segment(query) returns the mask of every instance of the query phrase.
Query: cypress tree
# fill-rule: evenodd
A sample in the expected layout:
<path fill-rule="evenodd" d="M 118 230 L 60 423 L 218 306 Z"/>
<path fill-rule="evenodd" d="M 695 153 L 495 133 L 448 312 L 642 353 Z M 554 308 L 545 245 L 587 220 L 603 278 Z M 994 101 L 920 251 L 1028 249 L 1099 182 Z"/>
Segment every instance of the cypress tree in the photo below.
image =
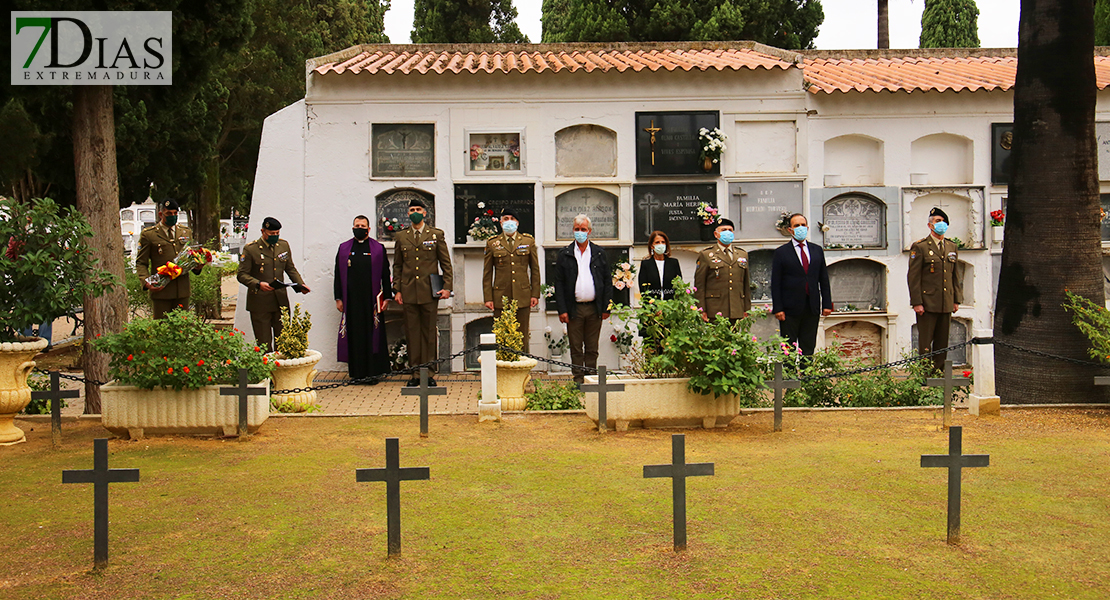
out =
<path fill-rule="evenodd" d="M 977 29 L 977 19 L 979 12 L 974 0 L 926 0 L 921 22 L 921 30 L 919 48 L 978 48 L 980 44 Z"/>

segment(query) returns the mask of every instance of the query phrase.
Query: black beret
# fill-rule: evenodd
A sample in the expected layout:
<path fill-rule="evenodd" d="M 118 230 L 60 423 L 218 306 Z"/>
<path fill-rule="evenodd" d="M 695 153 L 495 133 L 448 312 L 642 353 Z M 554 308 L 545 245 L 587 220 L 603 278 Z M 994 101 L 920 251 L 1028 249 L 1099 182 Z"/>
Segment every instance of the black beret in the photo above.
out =
<path fill-rule="evenodd" d="M 280 222 L 276 218 L 270 217 L 266 217 L 263 221 L 262 228 L 271 231 L 279 231 L 282 227 Z"/>
<path fill-rule="evenodd" d="M 180 210 L 179 205 L 173 198 L 166 198 L 159 203 L 160 210 Z"/>
<path fill-rule="evenodd" d="M 716 227 L 727 226 L 735 228 L 734 224 L 731 220 L 727 219 L 720 219 Z"/>
<path fill-rule="evenodd" d="M 507 207 L 502 209 L 501 214 L 502 217 L 508 216 L 519 221 L 519 218 L 514 209 Z"/>
<path fill-rule="evenodd" d="M 929 217 L 940 216 L 946 224 L 950 224 L 949 219 L 947 215 L 944 211 L 937 207 L 933 207 L 929 213 Z"/>
<path fill-rule="evenodd" d="M 410 200 L 409 205 L 410 208 L 415 207 L 419 207 L 427 209 L 427 206 L 423 199 L 418 198 L 414 198 Z"/>

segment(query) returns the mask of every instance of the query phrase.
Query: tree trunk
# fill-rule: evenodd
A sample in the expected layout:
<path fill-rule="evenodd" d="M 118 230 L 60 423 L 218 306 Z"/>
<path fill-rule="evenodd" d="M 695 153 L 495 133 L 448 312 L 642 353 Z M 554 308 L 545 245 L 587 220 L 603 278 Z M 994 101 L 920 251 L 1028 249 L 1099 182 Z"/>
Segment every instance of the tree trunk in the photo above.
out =
<path fill-rule="evenodd" d="M 888 13 L 889 0 L 877 0 L 878 15 L 877 30 L 877 49 L 887 49 L 890 47 L 889 34 L 889 18 Z"/>
<path fill-rule="evenodd" d="M 1103 304 L 1099 205 L 1094 118 L 1096 90 L 1093 56 L 1093 3 L 1089 0 L 1023 0 L 1019 23 L 1018 62 L 1014 95 L 1014 134 L 1005 236 L 994 324 L 994 339 L 1020 347 L 1087 361 L 1089 342 L 1072 323 L 1071 314 L 1062 309 L 1066 289 Z M 1002 403 L 1071 403 L 1104 401 L 1106 389 L 1093 386 L 1094 368 L 1038 356 L 996 343 L 996 379 Z"/>
<path fill-rule="evenodd" d="M 85 378 L 96 381 L 107 381 L 109 356 L 92 350 L 87 343 L 99 335 L 120 331 L 126 320 L 127 307 L 119 216 L 119 195 L 113 107 L 113 88 L 109 86 L 74 86 L 73 139 L 78 210 L 89 220 L 93 233 L 90 249 L 101 268 L 115 276 L 118 285 L 98 298 L 86 297 L 84 304 L 84 336 L 83 365 Z M 99 386 L 86 383 L 85 414 L 99 414 L 101 410 Z"/>
<path fill-rule="evenodd" d="M 216 154 L 207 160 L 205 166 L 205 181 L 200 190 L 196 213 L 196 221 L 194 225 L 194 234 L 196 241 L 214 250 L 220 250 L 220 198 L 219 194 L 220 184 L 220 156 Z M 197 313 L 206 318 L 217 319 L 221 317 L 222 296 L 218 294 L 216 302 L 194 307 Z"/>

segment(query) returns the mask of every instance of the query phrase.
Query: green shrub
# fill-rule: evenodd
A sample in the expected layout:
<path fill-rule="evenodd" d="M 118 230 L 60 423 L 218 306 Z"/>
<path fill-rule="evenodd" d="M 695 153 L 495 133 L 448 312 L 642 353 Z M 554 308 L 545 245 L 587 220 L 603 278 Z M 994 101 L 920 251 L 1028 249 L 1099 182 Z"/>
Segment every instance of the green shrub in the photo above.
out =
<path fill-rule="evenodd" d="M 501 314 L 494 322 L 493 330 L 495 334 L 497 344 L 518 351 L 523 350 L 523 335 L 520 330 L 516 315 L 518 307 L 517 301 L 503 297 L 503 306 Z M 515 361 L 520 359 L 519 354 L 506 350 L 498 349 L 496 353 L 496 359 L 500 361 Z"/>
<path fill-rule="evenodd" d="M 1092 346 L 1088 351 L 1089 355 L 1096 360 L 1106 363 L 1110 363 L 1110 312 L 1105 307 L 1094 302 L 1089 299 L 1066 290 L 1067 302 L 1063 305 L 1065 309 L 1074 313 L 1073 322 L 1076 326 L 1090 341 Z"/>
<path fill-rule="evenodd" d="M 311 315 L 306 311 L 302 312 L 298 302 L 291 315 L 288 307 L 281 307 L 281 319 L 283 326 L 282 332 L 275 341 L 275 349 L 281 358 L 295 359 L 305 357 L 308 349 L 308 333 L 311 328 Z"/>
<path fill-rule="evenodd" d="M 569 381 L 565 383 L 555 382 L 544 383 L 540 380 L 534 380 L 535 391 L 524 394 L 528 398 L 526 410 L 570 410 L 583 408 L 582 400 L 584 395 L 574 383 Z"/>

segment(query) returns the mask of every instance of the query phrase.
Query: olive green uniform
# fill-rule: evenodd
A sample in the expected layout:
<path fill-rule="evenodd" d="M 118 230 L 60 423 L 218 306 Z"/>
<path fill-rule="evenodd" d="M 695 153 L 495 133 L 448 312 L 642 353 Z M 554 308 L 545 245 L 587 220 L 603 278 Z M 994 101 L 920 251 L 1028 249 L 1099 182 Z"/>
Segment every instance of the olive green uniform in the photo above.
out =
<path fill-rule="evenodd" d="M 718 314 L 732 320 L 743 318 L 751 309 L 750 278 L 747 252 L 733 245 L 726 249 L 718 243 L 703 250 L 698 257 L 694 280 L 696 301 L 711 320 Z"/>
<path fill-rule="evenodd" d="M 280 309 L 290 307 L 286 288 L 265 291 L 259 288 L 262 282 L 271 283 L 278 279 L 284 281 L 284 275 L 288 274 L 290 280 L 303 286 L 304 282 L 295 266 L 289 244 L 286 240 L 280 238 L 275 245 L 271 246 L 263 239 L 259 239 L 244 246 L 237 276 L 238 281 L 248 288 L 246 308 L 250 314 L 254 333 L 259 344 L 273 350 L 273 341 L 281 334 L 282 328 Z"/>
<path fill-rule="evenodd" d="M 519 302 L 516 317 L 523 335 L 523 348 L 528 352 L 530 327 L 531 300 L 540 298 L 540 281 L 538 251 L 533 236 L 519 232 L 511 236 L 504 233 L 487 241 L 484 258 L 483 283 L 484 302 L 494 302 L 494 318 L 500 317 L 503 307 L 503 297 Z"/>
<path fill-rule="evenodd" d="M 191 229 L 183 225 L 176 225 L 171 228 L 159 223 L 142 230 L 140 235 L 139 248 L 136 259 L 136 272 L 141 279 L 145 279 L 166 263 L 174 260 L 177 256 L 189 243 L 192 237 Z M 150 290 L 150 296 L 152 301 L 154 318 L 159 319 L 178 306 L 188 308 L 191 290 L 189 272 L 183 272 L 178 277 L 172 280 L 162 290 Z M 193 273 L 200 273 L 198 268 Z"/>
<path fill-rule="evenodd" d="M 411 367 L 436 360 L 436 345 L 438 298 L 433 295 L 430 275 L 441 273 L 443 281 L 443 290 L 452 290 L 453 272 L 445 235 L 442 230 L 432 227 L 426 223 L 419 233 L 412 226 L 394 234 L 395 248 L 393 267 L 393 289 L 401 294 L 403 312 Z"/>
<path fill-rule="evenodd" d="M 949 338 L 951 315 L 956 305 L 962 303 L 963 296 L 962 283 L 962 266 L 958 261 L 958 251 L 956 243 L 948 239 L 938 239 L 930 235 L 911 245 L 907 279 L 909 288 L 911 306 L 923 306 L 925 312 L 917 316 L 919 340 L 918 349 L 920 354 L 947 347 Z M 945 354 L 939 354 L 933 357 L 933 361 L 938 370 L 942 370 L 945 360 Z"/>

